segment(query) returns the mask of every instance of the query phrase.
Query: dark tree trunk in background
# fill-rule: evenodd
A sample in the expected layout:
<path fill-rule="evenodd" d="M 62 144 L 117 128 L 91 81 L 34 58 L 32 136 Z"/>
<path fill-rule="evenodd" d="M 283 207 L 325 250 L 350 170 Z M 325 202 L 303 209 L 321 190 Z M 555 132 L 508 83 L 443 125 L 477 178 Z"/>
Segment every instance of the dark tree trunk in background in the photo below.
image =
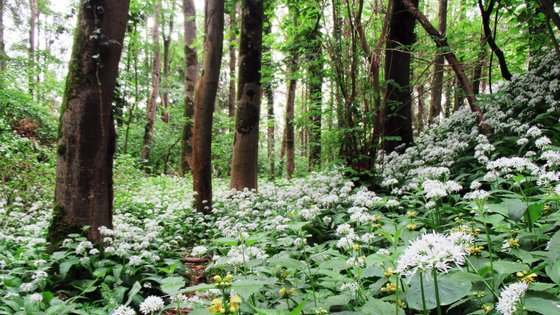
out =
<path fill-rule="evenodd" d="M 205 31 L 206 35 L 204 47 L 204 52 L 203 71 L 197 83 L 195 91 L 195 101 L 192 162 L 193 186 L 196 193 L 195 197 L 197 210 L 206 213 L 210 212 L 212 207 L 211 156 L 212 129 L 213 115 L 217 91 L 218 87 L 221 64 L 223 43 L 224 21 L 224 0 L 206 0 L 205 9 Z"/>
<path fill-rule="evenodd" d="M 262 35 L 263 34 L 264 6 L 262 0 L 242 0 L 242 22 L 240 40 L 238 86 L 235 133 L 233 152 L 230 187 L 239 190 L 246 188 L 257 189 L 258 169 L 258 150 L 260 106 L 262 93 L 261 88 Z"/>
<path fill-rule="evenodd" d="M 485 66 L 486 62 L 487 55 L 485 46 L 486 42 L 484 34 L 482 34 L 480 41 L 481 46 L 477 62 L 473 71 L 473 77 L 472 81 L 473 89 L 473 93 L 476 95 L 480 94 L 481 90 L 483 67 Z M 482 93 L 484 90 L 484 86 L 482 86 Z"/>
<path fill-rule="evenodd" d="M 0 71 L 5 71 L 6 67 L 6 61 L 7 57 L 5 49 L 4 28 L 4 12 L 5 0 L 0 0 Z M 3 80 L 3 74 L 0 74 L 2 77 L 0 80 L 4 81 Z M 4 82 L 0 82 L 0 86 L 2 86 Z"/>
<path fill-rule="evenodd" d="M 156 3 L 153 15 L 154 17 L 154 25 L 152 31 L 152 44 L 154 52 L 153 53 L 152 67 L 151 90 L 150 96 L 148 100 L 146 117 L 147 121 L 145 128 L 143 143 L 141 154 L 141 159 L 147 163 L 150 157 L 152 145 L 153 145 L 153 134 L 157 105 L 157 100 L 159 96 L 159 89 L 161 78 L 161 51 L 159 41 L 159 17 L 161 6 L 161 0 L 156 0 Z"/>
<path fill-rule="evenodd" d="M 185 73 L 184 91 L 185 95 L 184 102 L 184 110 L 183 117 L 185 121 L 182 132 L 180 166 L 180 174 L 183 176 L 192 169 L 192 145 L 193 127 L 194 105 L 194 95 L 195 87 L 198 75 L 198 57 L 196 48 L 194 44 L 197 32 L 195 19 L 196 15 L 194 0 L 183 0 L 184 30 L 184 45 L 185 59 L 184 63 Z"/>
<path fill-rule="evenodd" d="M 28 86 L 29 93 L 33 98 L 35 87 L 35 41 L 37 18 L 38 13 L 37 6 L 37 0 L 29 0 L 30 9 L 29 28 L 29 36 L 28 40 L 29 44 L 28 51 L 28 60 L 29 64 L 28 73 Z"/>
<path fill-rule="evenodd" d="M 236 75 L 235 75 L 237 59 L 236 58 L 236 46 L 235 44 L 237 39 L 236 37 L 235 30 L 237 26 L 237 20 L 236 16 L 237 12 L 237 3 L 232 9 L 229 15 L 229 25 L 230 29 L 229 46 L 229 76 L 230 74 L 229 83 L 228 106 L 228 112 L 230 117 L 235 117 L 235 105 L 236 101 L 235 97 L 236 93 L 235 84 Z"/>
<path fill-rule="evenodd" d="M 298 67 L 298 53 L 296 47 L 291 49 L 287 67 L 288 71 L 287 75 L 288 81 L 288 91 L 285 116 L 285 127 L 283 144 L 286 156 L 286 162 L 287 178 L 291 179 L 295 169 L 295 132 L 294 128 L 295 120 L 295 103 L 297 83 L 297 75 L 296 75 Z M 289 8 L 290 13 L 295 24 L 298 25 L 299 9 L 291 7 L 293 8 Z M 297 43 L 297 38 L 295 38 L 293 43 L 294 47 Z"/>
<path fill-rule="evenodd" d="M 82 228 L 88 225 L 87 236 L 92 242 L 102 242 L 98 227 L 105 226 L 112 229 L 113 183 L 112 177 L 113 155 L 115 151 L 115 132 L 111 110 L 111 103 L 116 82 L 119 60 L 121 55 L 129 5 L 129 0 L 96 0 L 79 6 L 78 26 L 75 31 L 74 42 L 61 112 L 61 122 L 57 154 L 57 173 L 53 219 L 46 238 L 51 244 L 51 250 L 56 250 L 69 233 L 82 233 Z M 99 28 L 104 37 L 91 38 Z"/>
<path fill-rule="evenodd" d="M 308 138 L 309 142 L 309 170 L 312 171 L 321 166 L 321 131 L 322 109 L 322 87 L 324 74 L 323 73 L 323 66 L 324 62 L 322 54 L 322 35 L 320 31 L 319 23 L 320 15 L 316 17 L 317 23 L 315 27 L 308 38 L 309 51 L 308 58 L 309 65 L 308 74 L 309 75 L 308 86 L 309 91 L 308 106 L 310 121 Z M 317 14 L 321 14 L 319 8 L 317 8 Z"/>
<path fill-rule="evenodd" d="M 390 152 L 394 151 L 396 147 L 402 144 L 408 145 L 412 143 L 413 139 L 412 121 L 410 75 L 410 46 L 415 42 L 414 29 L 416 18 L 407 9 L 402 0 L 393 0 L 393 5 L 390 27 L 386 44 L 385 79 L 386 82 L 394 82 L 388 84 L 385 96 L 385 100 L 386 112 L 384 124 L 384 137 L 399 137 L 399 139 L 384 139 L 383 148 L 386 152 Z M 413 0 L 414 5 L 418 5 L 418 0 Z"/>
<path fill-rule="evenodd" d="M 554 4 L 555 0 L 537 0 L 539 4 L 541 7 L 542 12 L 551 20 L 552 20 L 558 30 L 559 32 L 560 30 L 560 15 L 556 12 L 554 8 Z"/>
<path fill-rule="evenodd" d="M 265 68 L 263 71 L 263 86 L 264 94 L 267 100 L 267 155 L 269 167 L 269 175 L 274 178 L 275 172 L 275 117 L 274 106 L 273 77 L 273 68 L 274 66 L 272 56 L 272 50 L 270 45 L 263 45 L 263 64 Z M 270 36 L 272 29 L 272 19 L 265 3 L 266 13 L 265 11 L 264 36 Z"/>
<path fill-rule="evenodd" d="M 511 81 L 512 75 L 509 70 L 507 64 L 504 53 L 497 45 L 493 34 L 490 25 L 490 19 L 496 3 L 496 0 L 489 0 L 486 9 L 482 1 L 482 0 L 478 0 L 478 5 L 481 13 L 483 26 L 487 42 L 491 49 L 498 59 L 502 76 L 506 80 Z"/>
<path fill-rule="evenodd" d="M 163 92 L 161 96 L 162 106 L 162 111 L 161 118 L 164 123 L 169 123 L 169 109 L 170 105 L 169 96 L 169 83 L 170 61 L 170 49 L 173 31 L 174 30 L 175 4 L 175 0 L 172 0 L 171 9 L 169 17 L 168 26 L 169 30 L 167 34 L 164 26 L 162 26 L 162 36 L 164 53 L 163 54 Z"/>
<path fill-rule="evenodd" d="M 431 92 L 430 114 L 428 124 L 430 125 L 438 120 L 442 110 L 441 104 L 442 102 L 443 78 L 444 56 L 442 52 L 438 51 L 437 50 L 434 62 L 434 74 L 432 83 Z M 439 0 L 439 4 L 438 15 L 439 19 L 438 24 L 438 30 L 441 35 L 445 36 L 447 27 L 447 14 L 448 0 Z"/>

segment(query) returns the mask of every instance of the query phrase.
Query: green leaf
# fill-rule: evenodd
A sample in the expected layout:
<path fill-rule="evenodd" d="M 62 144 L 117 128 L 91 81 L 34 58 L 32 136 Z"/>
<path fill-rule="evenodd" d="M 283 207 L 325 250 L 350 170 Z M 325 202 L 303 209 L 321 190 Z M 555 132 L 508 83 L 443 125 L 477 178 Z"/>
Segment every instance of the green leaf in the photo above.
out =
<path fill-rule="evenodd" d="M 288 314 L 291 315 L 300 315 L 302 312 L 305 305 L 307 301 L 307 298 L 306 298 L 294 309 Z"/>
<path fill-rule="evenodd" d="M 524 214 L 527 209 L 527 204 L 522 201 L 518 199 L 508 199 L 504 201 L 504 203 L 508 210 L 508 214 L 511 220 L 520 221 L 523 217 Z"/>
<path fill-rule="evenodd" d="M 223 245 L 236 246 L 238 245 L 238 241 L 237 240 L 232 238 L 228 238 L 224 237 L 225 238 L 219 238 L 214 240 L 214 244 L 219 245 Z"/>
<path fill-rule="evenodd" d="M 529 205 L 528 210 L 530 220 L 530 224 L 533 224 L 542 217 L 542 213 L 544 209 L 544 203 L 534 203 L 536 204 Z"/>
<path fill-rule="evenodd" d="M 441 305 L 447 305 L 457 301 L 462 298 L 470 294 L 472 286 L 471 281 L 452 279 L 449 274 L 444 274 L 442 275 L 438 275 L 438 283 Z M 422 295 L 419 275 L 415 275 L 411 281 L 411 287 L 406 293 L 406 297 L 409 307 L 418 310 L 422 310 Z M 435 293 L 435 288 L 433 278 L 430 276 L 424 276 L 424 292 L 427 309 L 433 309 L 437 307 Z"/>
<path fill-rule="evenodd" d="M 527 297 L 524 304 L 527 309 L 534 312 L 545 315 L 560 315 L 560 308 L 558 308 L 558 302 L 538 297 Z"/>
<path fill-rule="evenodd" d="M 395 314 L 396 309 L 395 305 L 378 299 L 374 299 L 367 302 L 362 308 L 362 313 L 365 315 L 378 315 Z M 398 315 L 405 314 L 403 310 L 399 308 L 398 311 Z"/>
<path fill-rule="evenodd" d="M 498 260 L 493 263 L 494 270 L 500 274 L 505 275 L 515 273 L 521 271 L 529 271 L 530 269 L 527 265 L 520 263 L 509 261 L 502 260 Z"/>
<path fill-rule="evenodd" d="M 137 280 L 137 283 L 136 281 L 128 294 L 128 299 L 125 305 L 129 305 L 132 301 L 135 295 L 140 291 L 142 287 L 140 283 Z"/>
<path fill-rule="evenodd" d="M 202 283 L 194 286 L 188 287 L 185 289 L 181 290 L 181 293 L 187 293 L 191 292 L 202 291 L 211 289 L 215 289 L 217 287 L 213 284 L 210 284 Z"/>
<path fill-rule="evenodd" d="M 186 282 L 183 277 L 169 277 L 162 279 L 160 282 L 160 287 L 163 292 L 171 296 L 172 296 L 176 295 L 183 286 L 185 286 Z"/>
<path fill-rule="evenodd" d="M 65 261 L 60 264 L 59 269 L 60 275 L 62 279 L 65 279 L 68 273 L 72 266 L 79 264 L 79 260 L 77 259 L 72 259 Z"/>
<path fill-rule="evenodd" d="M 557 231 L 552 237 L 549 244 L 548 249 L 549 247 L 548 257 L 549 263 L 554 263 L 559 260 L 560 260 L 560 231 Z"/>
<path fill-rule="evenodd" d="M 232 283 L 232 288 L 240 295 L 243 300 L 247 300 L 253 294 L 260 291 L 267 283 L 273 283 L 273 282 L 262 280 L 240 280 Z"/>
<path fill-rule="evenodd" d="M 551 264 L 547 265 L 545 269 L 547 276 L 554 282 L 559 285 L 560 285 L 560 260 L 558 260 Z"/>

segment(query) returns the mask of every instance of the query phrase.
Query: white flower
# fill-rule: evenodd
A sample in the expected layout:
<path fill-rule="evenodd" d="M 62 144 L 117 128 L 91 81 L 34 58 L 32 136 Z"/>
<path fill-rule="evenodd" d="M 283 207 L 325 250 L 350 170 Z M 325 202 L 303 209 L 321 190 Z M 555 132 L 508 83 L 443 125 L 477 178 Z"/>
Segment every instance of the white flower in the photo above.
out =
<path fill-rule="evenodd" d="M 324 216 L 326 217 L 322 217 L 324 218 L 322 219 L 324 224 L 327 225 L 329 225 L 332 221 L 332 217 L 328 216 Z"/>
<path fill-rule="evenodd" d="M 534 138 L 539 137 L 542 133 L 542 132 L 538 127 L 532 126 L 526 133 L 527 137 L 531 137 Z"/>
<path fill-rule="evenodd" d="M 208 249 L 204 246 L 196 246 L 192 249 L 191 254 L 194 258 L 195 257 L 201 256 L 207 253 Z"/>
<path fill-rule="evenodd" d="M 123 305 L 122 305 L 115 309 L 111 315 L 136 315 L 136 312 L 131 308 L 127 306 Z"/>
<path fill-rule="evenodd" d="M 490 196 L 489 192 L 479 189 L 465 194 L 464 197 L 465 199 L 470 200 L 482 200 L 486 199 Z"/>
<path fill-rule="evenodd" d="M 129 262 L 128 265 L 133 266 L 137 266 L 141 264 L 142 260 L 143 259 L 139 256 L 135 255 L 129 258 Z"/>
<path fill-rule="evenodd" d="M 500 297 L 496 306 L 496 310 L 501 314 L 506 315 L 512 315 L 517 309 L 517 304 L 524 295 L 528 288 L 528 282 L 517 282 L 510 285 L 503 289 L 500 295 Z"/>
<path fill-rule="evenodd" d="M 397 200 L 393 199 L 389 199 L 386 204 L 386 205 L 388 208 L 392 208 L 400 206 L 400 204 Z"/>
<path fill-rule="evenodd" d="M 34 290 L 35 290 L 36 286 L 35 284 L 31 282 L 26 282 L 28 283 L 22 283 L 19 288 L 20 291 L 23 292 L 30 292 Z"/>
<path fill-rule="evenodd" d="M 470 186 L 471 191 L 472 190 L 476 190 L 478 189 L 483 185 L 478 181 L 473 181 Z"/>
<path fill-rule="evenodd" d="M 164 302 L 160 297 L 151 295 L 153 296 L 151 296 L 147 297 L 140 305 L 140 310 L 143 314 L 147 314 L 161 310 L 164 306 Z"/>
<path fill-rule="evenodd" d="M 353 283 L 346 283 L 342 284 L 340 290 L 343 291 L 348 290 L 351 292 L 355 292 L 358 290 L 359 286 L 360 285 L 356 282 L 351 282 Z"/>
<path fill-rule="evenodd" d="M 347 265 L 353 267 L 364 267 L 365 265 L 365 261 L 364 257 L 350 257 L 346 262 Z"/>
<path fill-rule="evenodd" d="M 389 250 L 384 248 L 380 248 L 376 253 L 376 254 L 385 255 L 390 255 L 390 251 Z"/>
<path fill-rule="evenodd" d="M 435 269 L 444 272 L 451 268 L 450 263 L 454 263 L 457 265 L 463 265 L 465 258 L 469 253 L 469 247 L 473 241 L 473 236 L 462 232 L 454 232 L 448 235 L 440 234 L 435 232 L 430 234 L 426 234 L 409 243 L 403 254 L 397 261 L 397 267 L 394 271 L 408 276 L 413 275 L 419 271 L 428 273 Z"/>
<path fill-rule="evenodd" d="M 521 146 L 522 146 L 528 143 L 530 141 L 526 138 L 525 137 L 518 139 L 516 143 Z"/>
<path fill-rule="evenodd" d="M 535 141 L 535 144 L 538 148 L 542 148 L 551 144 L 551 140 L 548 137 L 544 136 L 539 138 Z"/>
<path fill-rule="evenodd" d="M 29 299 L 31 303 L 40 302 L 44 301 L 43 300 L 43 296 L 39 293 L 34 293 L 29 296 Z"/>

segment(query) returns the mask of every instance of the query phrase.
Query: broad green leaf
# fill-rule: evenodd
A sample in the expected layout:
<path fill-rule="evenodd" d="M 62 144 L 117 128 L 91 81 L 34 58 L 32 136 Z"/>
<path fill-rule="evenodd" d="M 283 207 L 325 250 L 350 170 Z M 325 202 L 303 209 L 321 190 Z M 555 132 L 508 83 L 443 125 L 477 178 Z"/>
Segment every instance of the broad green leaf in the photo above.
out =
<path fill-rule="evenodd" d="M 535 204 L 529 205 L 528 209 L 527 209 L 529 216 L 530 220 L 530 224 L 534 224 L 535 222 L 541 218 L 543 210 L 544 210 L 544 203 L 537 203 Z"/>
<path fill-rule="evenodd" d="M 508 214 L 509 218 L 516 221 L 520 221 L 523 217 L 524 214 L 527 209 L 527 204 L 522 201 L 518 199 L 508 199 L 504 201 L 504 203 L 508 210 Z"/>
<path fill-rule="evenodd" d="M 304 299 L 300 304 L 289 313 L 289 315 L 300 315 L 302 312 L 307 301 L 307 299 Z"/>
<path fill-rule="evenodd" d="M 553 281 L 557 284 L 560 285 L 560 260 L 558 260 L 551 264 L 547 265 L 545 269 L 547 276 Z"/>
<path fill-rule="evenodd" d="M 438 275 L 438 283 L 441 305 L 448 305 L 470 294 L 472 286 L 471 282 L 469 281 L 453 279 L 447 274 Z M 406 293 L 406 297 L 409 307 L 418 310 L 422 310 L 422 294 L 419 275 L 415 275 L 411 281 L 411 287 Z M 435 293 L 435 288 L 433 278 L 431 275 L 424 278 L 424 292 L 427 309 L 433 309 L 437 307 Z"/>
<path fill-rule="evenodd" d="M 548 246 L 549 250 L 548 255 L 549 263 L 553 263 L 559 260 L 560 260 L 560 231 L 557 231 L 552 237 Z"/>
<path fill-rule="evenodd" d="M 365 315 L 378 315 L 395 314 L 396 309 L 395 304 L 390 303 L 377 299 L 373 299 L 364 304 L 362 308 L 362 313 Z M 405 314 L 402 309 L 398 308 L 398 315 Z"/>
<path fill-rule="evenodd" d="M 224 237 L 225 238 L 220 238 L 213 240 L 214 244 L 219 245 L 223 245 L 236 246 L 238 245 L 238 241 L 236 239 Z"/>
<path fill-rule="evenodd" d="M 217 287 L 213 284 L 210 284 L 202 283 L 197 285 L 185 288 L 186 289 L 181 290 L 181 293 L 187 293 L 191 292 L 202 291 L 211 289 L 215 289 Z"/>
<path fill-rule="evenodd" d="M 525 307 L 529 310 L 540 314 L 547 315 L 560 315 L 560 309 L 558 306 L 558 301 L 554 301 L 547 299 L 539 297 L 526 297 L 524 302 Z"/>
<path fill-rule="evenodd" d="M 520 263 L 510 261 L 502 260 L 498 260 L 493 263 L 494 270 L 500 274 L 505 275 L 511 274 L 514 273 L 521 271 L 529 271 L 530 269 L 527 265 Z"/>
<path fill-rule="evenodd" d="M 79 260 L 77 259 L 72 259 L 65 261 L 60 264 L 59 269 L 60 275 L 62 279 L 65 279 L 68 273 L 72 266 L 79 264 Z"/>
<path fill-rule="evenodd" d="M 132 301 L 135 295 L 140 291 L 142 287 L 140 283 L 137 280 L 137 283 L 136 281 L 128 294 L 128 299 L 125 305 L 129 305 Z"/>
<path fill-rule="evenodd" d="M 183 277 L 167 277 L 169 278 L 165 278 L 160 281 L 160 287 L 163 292 L 171 296 L 172 296 L 176 295 L 183 286 L 185 286 L 186 282 Z"/>
<path fill-rule="evenodd" d="M 253 294 L 260 291 L 265 285 L 269 283 L 273 283 L 273 282 L 262 280 L 240 280 L 232 283 L 232 287 L 240 296 L 243 300 L 247 300 Z"/>

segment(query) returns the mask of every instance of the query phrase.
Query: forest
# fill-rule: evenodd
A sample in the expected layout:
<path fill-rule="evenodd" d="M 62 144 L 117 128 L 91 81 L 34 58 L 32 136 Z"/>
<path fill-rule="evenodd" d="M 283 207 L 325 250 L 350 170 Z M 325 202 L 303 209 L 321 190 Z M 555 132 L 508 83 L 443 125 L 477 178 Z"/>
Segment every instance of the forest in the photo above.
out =
<path fill-rule="evenodd" d="M 0 314 L 158 315 L 248 315 L 404 315 L 421 314 L 560 315 L 560 0 L 0 0 Z"/>

